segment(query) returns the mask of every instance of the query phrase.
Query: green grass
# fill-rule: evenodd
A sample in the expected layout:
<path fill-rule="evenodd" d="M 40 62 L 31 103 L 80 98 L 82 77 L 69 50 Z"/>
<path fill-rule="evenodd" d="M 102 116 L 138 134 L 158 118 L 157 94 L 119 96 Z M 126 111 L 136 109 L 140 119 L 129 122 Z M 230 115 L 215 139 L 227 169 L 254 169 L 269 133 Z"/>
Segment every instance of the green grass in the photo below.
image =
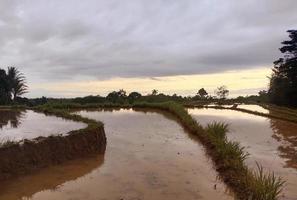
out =
<path fill-rule="evenodd" d="M 273 200 L 280 196 L 283 187 L 285 182 L 278 177 L 277 178 L 273 172 L 267 173 L 265 173 L 262 166 L 260 166 L 257 162 L 257 170 L 252 171 L 249 176 L 252 177 L 248 179 L 247 184 L 250 187 L 254 188 L 254 193 L 250 195 L 251 200 L 252 199 L 269 200 Z"/>

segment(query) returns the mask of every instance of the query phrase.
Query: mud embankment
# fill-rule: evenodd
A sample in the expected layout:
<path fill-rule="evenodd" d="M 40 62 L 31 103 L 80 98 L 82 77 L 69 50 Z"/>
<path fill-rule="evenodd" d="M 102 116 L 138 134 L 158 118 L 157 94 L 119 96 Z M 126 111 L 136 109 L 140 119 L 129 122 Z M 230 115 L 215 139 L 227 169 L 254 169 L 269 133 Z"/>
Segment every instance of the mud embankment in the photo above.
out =
<path fill-rule="evenodd" d="M 104 153 L 106 146 L 106 138 L 103 125 L 99 124 L 100 125 L 89 124 L 87 128 L 69 132 L 66 136 L 60 136 L 40 137 L 33 140 L 25 140 L 18 143 L 8 145 L 0 148 L 0 180 L 4 180 L 16 176 L 29 173 L 44 167 L 61 163 L 64 161 L 82 157 L 95 153 Z"/>

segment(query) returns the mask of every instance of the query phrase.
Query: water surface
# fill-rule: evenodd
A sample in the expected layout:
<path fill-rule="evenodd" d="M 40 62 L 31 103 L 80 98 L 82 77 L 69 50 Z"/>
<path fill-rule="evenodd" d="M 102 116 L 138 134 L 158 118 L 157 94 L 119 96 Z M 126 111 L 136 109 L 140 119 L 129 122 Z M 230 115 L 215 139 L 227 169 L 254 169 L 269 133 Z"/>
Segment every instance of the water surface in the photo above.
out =
<path fill-rule="evenodd" d="M 240 104 L 236 107 L 239 108 L 244 109 L 252 111 L 260 112 L 262 113 L 269 114 L 269 110 L 266 109 L 259 105 L 249 104 Z"/>
<path fill-rule="evenodd" d="M 38 113 L 31 110 L 18 110 L 0 109 L 0 143 L 3 143 L 7 141 L 19 141 L 25 139 L 32 139 L 36 138 L 40 136 L 46 137 L 52 135 L 65 134 L 72 130 L 76 130 L 78 129 L 85 128 L 87 125 L 83 123 L 73 121 L 53 116 L 48 116 L 42 113 Z"/>
<path fill-rule="evenodd" d="M 217 173 L 213 168 L 212 162 L 206 157 L 204 150 L 198 142 L 187 134 L 181 126 L 167 116 L 151 112 L 136 112 L 132 110 L 121 110 L 115 111 L 83 111 L 77 112 L 83 116 L 104 122 L 107 139 L 107 148 L 104 157 L 104 161 L 94 169 L 78 177 L 74 180 L 71 178 L 63 183 L 56 182 L 56 186 L 51 185 L 46 189 L 35 188 L 35 192 L 25 193 L 19 193 L 25 189 L 19 189 L 16 183 L 5 188 L 5 192 L 0 195 L 0 199 L 4 199 L 8 196 L 12 199 L 17 199 L 21 197 L 28 199 L 49 200 L 63 199 L 106 200 L 141 200 L 145 199 L 164 200 L 180 199 L 187 200 L 208 199 L 206 200 L 221 199 L 234 199 L 226 187 L 217 177 Z M 35 187 L 36 184 L 42 184 L 53 177 L 64 177 L 64 173 L 60 173 L 68 166 L 56 166 L 56 170 L 51 170 L 34 175 L 21 181 L 23 187 L 25 184 L 27 188 Z M 71 164 L 71 168 L 84 168 L 80 162 Z M 87 161 L 83 161 L 88 169 L 90 168 Z M 67 179 L 67 176 L 61 179 Z"/>
<path fill-rule="evenodd" d="M 266 170 L 274 171 L 277 175 L 281 176 L 287 181 L 283 199 L 297 200 L 297 124 L 280 120 L 270 119 L 263 117 L 232 110 L 208 109 L 189 109 L 189 113 L 193 115 L 197 120 L 200 123 L 205 126 L 208 123 L 215 121 L 221 121 L 229 124 L 230 130 L 227 137 L 232 140 L 239 141 L 241 145 L 245 147 L 247 152 L 250 153 L 247 163 L 250 167 L 255 167 L 257 162 L 264 166 Z M 252 109 L 255 107 L 249 108 L 246 104 L 246 109 Z"/>

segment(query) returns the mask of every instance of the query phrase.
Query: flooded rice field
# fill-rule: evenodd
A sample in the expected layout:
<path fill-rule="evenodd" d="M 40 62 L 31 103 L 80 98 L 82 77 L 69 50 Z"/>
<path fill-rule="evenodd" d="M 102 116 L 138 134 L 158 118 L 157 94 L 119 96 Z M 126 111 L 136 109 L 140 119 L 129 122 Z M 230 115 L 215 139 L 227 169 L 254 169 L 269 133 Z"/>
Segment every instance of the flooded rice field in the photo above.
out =
<path fill-rule="evenodd" d="M 115 111 L 79 111 L 79 115 L 104 122 L 107 139 L 107 147 L 105 155 L 70 162 L 43 170 L 35 174 L 20 178 L 16 181 L 5 183 L 0 188 L 0 199 L 10 200 L 19 199 L 49 200 L 62 199 L 107 200 L 140 200 L 147 199 L 162 200 L 183 199 L 187 200 L 208 199 L 234 199 L 224 184 L 219 180 L 210 160 L 206 156 L 204 150 L 198 142 L 184 131 L 182 127 L 168 116 L 153 112 L 144 112 L 123 109 Z"/>
<path fill-rule="evenodd" d="M 260 112 L 262 113 L 269 114 L 269 110 L 266 109 L 259 105 L 245 104 L 239 104 L 237 107 L 237 108 L 244 109 L 252 111 Z"/>
<path fill-rule="evenodd" d="M 46 137 L 52 135 L 65 134 L 72 130 L 80 129 L 86 127 L 86 124 L 60 118 L 53 116 L 47 116 L 41 113 L 37 113 L 31 110 L 18 110 L 0 109 L 0 143 L 4 143 L 8 141 L 19 141 L 25 139 L 33 139 L 42 136 Z"/>
<path fill-rule="evenodd" d="M 230 130 L 228 134 L 229 139 L 240 142 L 241 146 L 244 146 L 250 155 L 246 163 L 251 167 L 255 167 L 257 162 L 259 163 L 268 170 L 274 171 L 276 175 L 281 176 L 286 182 L 285 188 L 281 199 L 292 200 L 297 200 L 297 124 L 280 120 L 270 119 L 263 117 L 232 110 L 208 109 L 189 109 L 189 113 L 196 118 L 199 123 L 205 126 L 208 123 L 215 121 L 225 122 L 229 124 Z M 245 105 L 245 109 L 259 111 L 259 108 Z"/>

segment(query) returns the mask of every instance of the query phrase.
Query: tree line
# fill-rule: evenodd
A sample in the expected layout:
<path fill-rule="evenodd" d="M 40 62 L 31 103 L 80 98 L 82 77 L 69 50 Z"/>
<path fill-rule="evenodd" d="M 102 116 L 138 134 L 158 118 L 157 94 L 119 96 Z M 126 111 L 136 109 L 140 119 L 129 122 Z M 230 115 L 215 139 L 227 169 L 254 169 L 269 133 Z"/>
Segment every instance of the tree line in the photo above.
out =
<path fill-rule="evenodd" d="M 279 105 L 290 106 L 297 107 L 297 30 L 287 30 L 290 39 L 282 42 L 283 46 L 279 49 L 283 56 L 274 62 L 274 65 L 270 79 L 268 94 L 270 102 Z"/>
<path fill-rule="evenodd" d="M 28 92 L 28 86 L 27 86 L 25 77 L 17 68 L 13 67 L 8 67 L 7 70 L 1 69 L 0 67 L 0 104 L 6 104 L 10 103 L 14 101 L 20 96 Z"/>

